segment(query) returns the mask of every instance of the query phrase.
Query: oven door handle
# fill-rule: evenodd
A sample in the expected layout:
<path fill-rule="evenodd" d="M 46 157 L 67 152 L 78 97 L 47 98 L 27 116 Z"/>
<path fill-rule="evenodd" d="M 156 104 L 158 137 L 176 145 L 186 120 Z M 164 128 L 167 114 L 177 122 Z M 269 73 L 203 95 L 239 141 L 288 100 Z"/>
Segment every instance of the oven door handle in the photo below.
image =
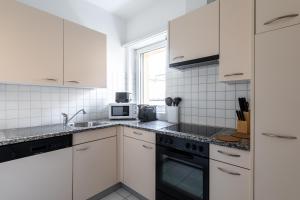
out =
<path fill-rule="evenodd" d="M 180 159 L 189 160 L 194 160 L 194 156 L 191 154 L 189 154 L 185 152 L 177 152 L 177 150 L 175 150 L 171 149 L 173 150 L 169 150 L 166 152 L 166 156 L 167 155 L 171 157 Z"/>

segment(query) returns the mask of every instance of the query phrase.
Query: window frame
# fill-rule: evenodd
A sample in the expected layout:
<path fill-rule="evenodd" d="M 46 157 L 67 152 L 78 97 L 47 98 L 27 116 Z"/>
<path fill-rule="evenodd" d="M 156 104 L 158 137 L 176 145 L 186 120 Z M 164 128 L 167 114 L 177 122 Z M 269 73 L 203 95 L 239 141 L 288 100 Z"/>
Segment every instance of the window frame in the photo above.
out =
<path fill-rule="evenodd" d="M 139 105 L 140 104 L 144 104 L 144 97 L 143 99 L 144 93 L 144 87 L 143 83 L 144 83 L 142 79 L 144 70 L 143 63 L 143 54 L 148 52 L 163 48 L 166 48 L 166 62 L 165 68 L 167 72 L 168 60 L 168 54 L 167 50 L 168 44 L 166 40 L 158 42 L 157 42 L 135 50 L 135 54 L 136 62 L 135 60 L 136 72 L 136 99 Z"/>

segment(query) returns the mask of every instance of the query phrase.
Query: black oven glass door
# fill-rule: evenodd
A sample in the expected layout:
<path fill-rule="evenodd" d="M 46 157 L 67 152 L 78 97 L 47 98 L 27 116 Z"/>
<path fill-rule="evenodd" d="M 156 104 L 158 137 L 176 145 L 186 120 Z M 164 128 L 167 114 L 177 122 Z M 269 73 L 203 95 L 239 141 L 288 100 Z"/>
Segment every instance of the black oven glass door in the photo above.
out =
<path fill-rule="evenodd" d="M 111 109 L 111 115 L 114 116 L 129 116 L 130 112 L 129 114 L 129 106 L 112 106 Z"/>
<path fill-rule="evenodd" d="M 157 180 L 158 200 L 163 199 L 167 199 L 166 197 L 162 197 L 159 193 L 163 193 L 169 196 L 168 199 L 181 200 L 208 200 L 209 184 L 208 180 L 209 172 L 208 165 L 209 159 L 188 154 L 184 152 L 180 152 L 177 150 L 159 147 L 157 156 Z"/>

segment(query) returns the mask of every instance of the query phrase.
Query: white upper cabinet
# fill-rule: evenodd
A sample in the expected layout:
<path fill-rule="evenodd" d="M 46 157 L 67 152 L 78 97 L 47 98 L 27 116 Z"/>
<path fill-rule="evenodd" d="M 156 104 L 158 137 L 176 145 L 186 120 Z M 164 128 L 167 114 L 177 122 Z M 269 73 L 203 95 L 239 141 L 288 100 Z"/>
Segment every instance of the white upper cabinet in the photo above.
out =
<path fill-rule="evenodd" d="M 255 44 L 256 48 L 255 53 L 255 115 L 255 175 L 254 180 L 255 200 L 281 200 L 285 199 L 292 200 L 298 200 L 300 195 L 299 184 L 300 186 L 300 162 L 299 157 L 300 147 L 299 116 L 300 108 L 298 105 L 300 101 L 300 81 L 299 77 L 300 71 L 300 60 L 299 56 L 300 48 L 300 24 L 286 28 L 257 35 Z"/>
<path fill-rule="evenodd" d="M 300 1 L 298 0 L 256 0 L 256 33 L 259 33 L 277 29 L 289 26 L 300 23 Z"/>
<path fill-rule="evenodd" d="M 63 20 L 59 18 L 26 6 L 14 0 L 1 0 L 0 13 L 0 45 L 0 82 L 7 83 L 18 83 L 44 85 L 62 85 L 63 81 Z"/>
<path fill-rule="evenodd" d="M 77 87 L 106 88 L 106 35 L 92 30 L 71 22 L 64 21 L 64 85 L 68 86 Z"/>
<path fill-rule="evenodd" d="M 175 19 L 169 22 L 169 62 L 170 64 L 202 58 L 210 56 L 219 55 L 219 2 L 218 0 L 214 2 L 200 8 L 185 15 Z"/>
<path fill-rule="evenodd" d="M 219 80 L 222 81 L 251 80 L 251 74 L 254 63 L 254 0 L 220 0 L 220 47 Z"/>

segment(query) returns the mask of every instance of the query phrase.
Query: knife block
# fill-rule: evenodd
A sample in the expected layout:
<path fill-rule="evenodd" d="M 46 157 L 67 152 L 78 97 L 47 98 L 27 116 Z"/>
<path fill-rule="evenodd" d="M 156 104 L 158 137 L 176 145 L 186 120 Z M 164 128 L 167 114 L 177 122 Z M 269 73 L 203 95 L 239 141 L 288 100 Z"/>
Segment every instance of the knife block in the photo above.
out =
<path fill-rule="evenodd" d="M 237 132 L 245 134 L 248 134 L 249 136 L 250 132 L 250 112 L 244 112 L 245 120 L 246 121 L 237 120 Z"/>

